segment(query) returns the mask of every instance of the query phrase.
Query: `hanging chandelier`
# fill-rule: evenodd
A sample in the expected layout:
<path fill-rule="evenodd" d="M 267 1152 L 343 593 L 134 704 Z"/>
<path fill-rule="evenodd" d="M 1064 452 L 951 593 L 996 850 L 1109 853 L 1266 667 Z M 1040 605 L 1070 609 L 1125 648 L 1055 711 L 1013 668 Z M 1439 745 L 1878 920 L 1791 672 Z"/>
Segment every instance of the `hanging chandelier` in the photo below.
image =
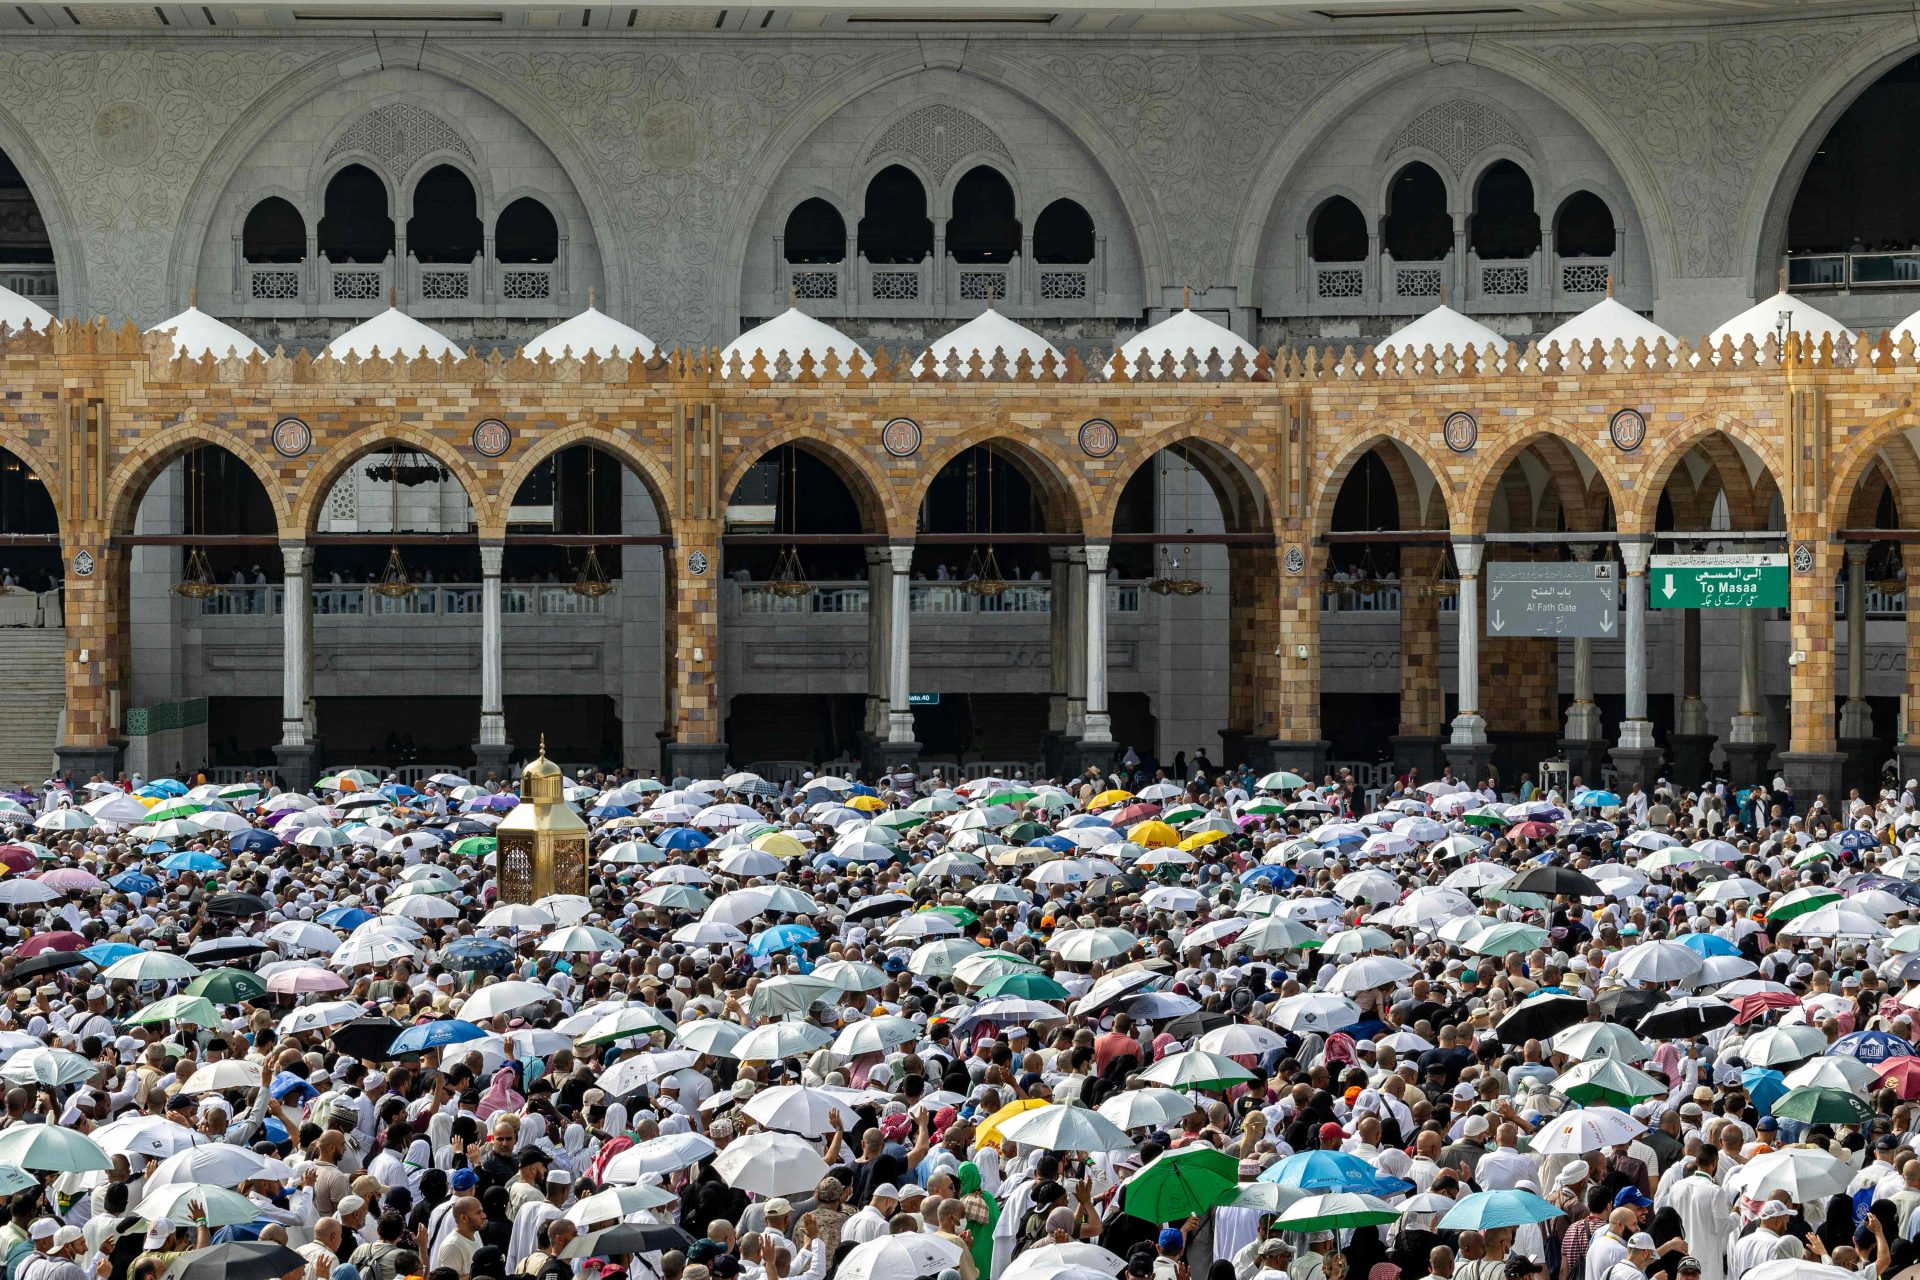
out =
<path fill-rule="evenodd" d="M 1445 547 L 1434 576 L 1426 585 L 1426 590 L 1433 596 L 1444 598 L 1456 597 L 1459 593 L 1460 585 L 1457 569 L 1450 544 Z"/>
<path fill-rule="evenodd" d="M 998 563 L 991 539 L 995 524 L 994 511 L 994 454 L 989 450 L 983 450 L 987 463 L 986 497 L 987 501 L 986 532 L 989 540 L 970 554 L 963 577 L 962 588 L 967 594 L 982 598 L 998 597 L 1008 591 L 1008 585 Z"/>
<path fill-rule="evenodd" d="M 598 560 L 597 546 L 590 545 L 579 571 L 569 588 L 572 594 L 588 598 L 602 598 L 613 590 L 613 585 Z M 597 453 L 589 445 L 587 457 L 587 505 L 586 523 L 588 533 L 597 532 L 596 504 L 597 490 Z M 555 458 L 556 489 L 559 475 L 559 458 Z"/>
<path fill-rule="evenodd" d="M 209 563 L 202 548 L 196 544 L 190 548 L 181 579 L 173 587 L 174 593 L 185 598 L 204 599 L 213 595 L 218 589 Z M 205 480 L 200 462 L 200 450 L 197 446 L 186 457 L 187 503 L 195 532 L 201 531 L 203 521 Z"/>
<path fill-rule="evenodd" d="M 1182 571 L 1183 562 L 1190 561 L 1193 553 L 1191 545 L 1183 545 L 1178 558 L 1174 557 L 1170 548 L 1163 544 L 1159 552 L 1158 572 L 1144 584 L 1150 592 L 1162 596 L 1190 597 L 1207 592 L 1206 584 Z M 1182 511 L 1182 523 L 1189 535 L 1193 533 L 1190 508 L 1191 484 L 1183 484 L 1181 499 Z M 1181 456 L 1183 463 L 1188 460 Z"/>
<path fill-rule="evenodd" d="M 809 594 L 813 586 L 806 578 L 798 557 L 797 547 L 790 545 L 781 551 L 775 565 L 773 577 L 758 588 L 764 593 L 783 598 L 797 598 Z"/>
<path fill-rule="evenodd" d="M 790 542 L 777 556 L 772 577 L 754 588 L 757 592 L 785 599 L 796 599 L 810 594 L 813 588 L 799 556 L 797 544 Z M 793 537 L 797 513 L 797 456 L 791 446 L 783 446 L 786 456 L 780 470 L 776 500 L 776 533 L 780 524 L 786 524 L 784 532 Z"/>
<path fill-rule="evenodd" d="M 1886 544 L 1884 553 L 1875 548 L 1877 554 L 1870 556 L 1869 564 L 1875 590 L 1884 595 L 1893 596 L 1905 595 L 1907 584 L 1903 571 L 1903 555 L 1899 543 Z"/>
<path fill-rule="evenodd" d="M 419 590 L 418 585 L 412 582 L 397 542 L 390 545 L 390 554 L 379 578 L 373 585 L 373 590 L 384 597 L 395 599 L 411 596 Z M 397 444 L 390 447 L 390 457 L 384 475 L 390 491 L 390 534 L 398 534 L 398 488 L 401 483 L 418 483 L 403 479 Z M 381 480 L 380 468 L 369 467 L 368 475 Z"/>

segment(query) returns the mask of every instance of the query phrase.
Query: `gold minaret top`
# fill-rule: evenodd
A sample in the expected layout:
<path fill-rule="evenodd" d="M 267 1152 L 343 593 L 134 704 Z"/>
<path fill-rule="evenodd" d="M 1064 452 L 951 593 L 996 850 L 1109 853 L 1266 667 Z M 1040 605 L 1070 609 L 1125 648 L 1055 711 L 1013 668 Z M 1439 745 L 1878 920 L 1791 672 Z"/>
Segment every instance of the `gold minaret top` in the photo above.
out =
<path fill-rule="evenodd" d="M 565 801 L 565 777 L 560 767 L 546 757 L 542 736 L 539 756 L 522 771 L 520 802 L 497 827 L 496 874 L 501 902 L 530 903 L 554 893 L 587 894 L 588 825 Z"/>

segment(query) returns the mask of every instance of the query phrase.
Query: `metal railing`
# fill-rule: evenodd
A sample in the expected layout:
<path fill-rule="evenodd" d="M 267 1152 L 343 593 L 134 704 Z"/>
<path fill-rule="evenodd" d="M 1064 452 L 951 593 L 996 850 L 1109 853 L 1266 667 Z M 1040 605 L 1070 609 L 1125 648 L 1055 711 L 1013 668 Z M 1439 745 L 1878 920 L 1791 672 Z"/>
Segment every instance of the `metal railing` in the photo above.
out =
<path fill-rule="evenodd" d="M 1052 601 L 1052 582 L 1011 582 L 999 595 L 975 595 L 961 582 L 915 582 L 911 586 L 910 610 L 915 613 L 940 614 L 1050 614 Z M 866 615 L 871 609 L 870 588 L 862 582 L 815 582 L 805 594 L 792 595 L 775 593 L 764 584 L 734 582 L 739 614 L 749 616 Z M 1108 585 L 1109 610 L 1115 613 L 1125 614 L 1141 612 L 1141 585 L 1136 582 L 1121 582 Z"/>
<path fill-rule="evenodd" d="M 1920 250 L 1864 252 L 1794 255 L 1784 258 L 1788 291 L 1866 288 L 1896 288 L 1920 286 Z"/>
<path fill-rule="evenodd" d="M 774 256 L 779 267 L 777 296 L 766 299 L 768 309 L 783 310 L 792 298 L 812 314 L 833 317 L 907 315 L 974 315 L 989 298 L 1003 311 L 1067 317 L 1097 314 L 1107 303 L 1105 236 L 1096 236 L 1093 259 L 1086 263 L 1042 263 L 1032 259 L 1029 245 L 1007 263 L 962 264 L 939 249 L 915 263 L 873 263 L 860 253 L 850 238 L 841 262 L 787 263 L 784 236 L 775 235 Z"/>
<path fill-rule="evenodd" d="M 416 591 L 400 597 L 384 595 L 368 585 L 320 584 L 312 588 L 313 614 L 325 617 L 375 616 L 380 617 L 479 617 L 483 610 L 483 586 L 471 583 L 419 584 Z M 615 592 L 600 596 L 580 596 L 566 584 L 502 583 L 502 615 L 606 616 Z M 281 616 L 285 610 L 285 592 L 283 584 L 223 585 L 197 602 L 202 617 Z"/>
<path fill-rule="evenodd" d="M 1870 580 L 1865 591 L 1866 614 L 1871 617 L 1904 617 L 1906 609 L 1905 590 L 1886 591 Z M 1847 609 L 1847 595 L 1846 582 L 1842 580 L 1836 584 L 1834 595 L 1836 616 L 1845 618 Z"/>
<path fill-rule="evenodd" d="M 1361 591 L 1355 586 L 1336 583 L 1323 583 L 1321 590 L 1321 612 L 1326 613 L 1398 613 L 1402 604 L 1402 586 L 1396 583 L 1384 585 L 1373 591 Z M 1437 598 L 1438 612 L 1451 613 L 1458 610 L 1458 595 L 1444 595 Z"/>

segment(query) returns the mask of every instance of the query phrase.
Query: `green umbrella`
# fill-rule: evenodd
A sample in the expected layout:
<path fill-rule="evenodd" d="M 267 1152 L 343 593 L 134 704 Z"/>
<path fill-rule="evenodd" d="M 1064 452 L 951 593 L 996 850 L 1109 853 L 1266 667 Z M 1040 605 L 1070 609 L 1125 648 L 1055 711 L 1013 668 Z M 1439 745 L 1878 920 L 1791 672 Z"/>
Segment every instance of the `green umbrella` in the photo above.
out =
<path fill-rule="evenodd" d="M 1249 815 L 1260 816 L 1271 816 L 1285 813 L 1287 806 L 1283 801 L 1264 797 L 1255 800 L 1244 806 L 1242 812 Z"/>
<path fill-rule="evenodd" d="M 1256 784 L 1260 790 L 1296 790 L 1310 785 L 1304 777 L 1296 773 L 1282 770 L 1266 774 Z"/>
<path fill-rule="evenodd" d="M 490 836 L 469 836 L 456 841 L 451 847 L 451 852 L 457 855 L 469 857 L 484 857 L 493 854 L 497 847 L 497 838 Z"/>
<path fill-rule="evenodd" d="M 1497 956 L 1515 952 L 1529 951 L 1543 945 L 1549 938 L 1548 932 L 1538 927 L 1510 921 L 1492 925 L 1473 937 L 1465 948 L 1476 955 Z"/>
<path fill-rule="evenodd" d="M 1223 1152 L 1201 1144 L 1163 1153 L 1122 1184 L 1122 1213 L 1157 1224 L 1181 1221 L 1231 1201 L 1239 1192 L 1238 1162 Z"/>
<path fill-rule="evenodd" d="M 1601 1057 L 1577 1064 L 1561 1074 L 1551 1085 L 1552 1089 L 1583 1105 L 1603 1104 L 1624 1109 L 1647 1099 L 1667 1092 L 1667 1086 L 1645 1073 L 1611 1058 Z"/>
<path fill-rule="evenodd" d="M 1829 887 L 1819 886 L 1806 886 L 1794 890 L 1786 895 L 1767 911 L 1766 917 L 1769 922 L 1784 922 L 1815 911 L 1822 905 L 1840 900 L 1842 895 Z"/>
<path fill-rule="evenodd" d="M 180 1022 L 202 1027 L 213 1026 L 219 1022 L 218 1012 L 206 996 L 194 994 L 182 994 L 165 998 L 148 1005 L 127 1019 L 126 1025 L 144 1025 L 168 1022 Z"/>
<path fill-rule="evenodd" d="M 1022 844 L 1052 834 L 1048 828 L 1039 823 L 1030 820 L 1015 823 L 1003 829 L 1001 833 L 1007 841 Z"/>
<path fill-rule="evenodd" d="M 958 906 L 938 906 L 925 909 L 924 914 L 938 914 L 948 917 L 964 928 L 977 924 L 979 919 L 977 914 L 966 908 Z"/>
<path fill-rule="evenodd" d="M 53 1124 L 26 1124 L 16 1126 L 0 1134 L 0 1166 L 14 1165 L 27 1170 L 62 1172 L 105 1171 L 112 1163 L 96 1143 L 81 1133 Z"/>
<path fill-rule="evenodd" d="M 981 987 L 980 994 L 984 997 L 1011 995 L 1043 1001 L 1063 1000 L 1070 995 L 1066 988 L 1048 976 L 1033 972 L 1010 972 L 995 978 Z"/>
<path fill-rule="evenodd" d="M 902 830 L 925 824 L 928 820 L 926 815 L 908 810 L 896 810 L 884 813 L 875 817 L 873 824 L 887 829 Z"/>
<path fill-rule="evenodd" d="M 264 981 L 251 972 L 232 968 L 219 968 L 203 974 L 189 983 L 185 989 L 186 994 L 203 997 L 217 1004 L 230 1005 L 259 1000 L 267 996 L 268 989 Z"/>
<path fill-rule="evenodd" d="M 1804 1086 L 1788 1091 L 1773 1104 L 1772 1113 L 1778 1117 L 1821 1123 L 1858 1125 L 1872 1119 L 1876 1113 L 1871 1105 L 1856 1095 L 1841 1089 L 1818 1086 Z"/>
<path fill-rule="evenodd" d="M 1495 813 L 1483 811 L 1476 811 L 1464 815 L 1462 821 L 1465 825 L 1470 826 L 1502 830 L 1509 825 L 1507 819 Z"/>
<path fill-rule="evenodd" d="M 1303 1198 L 1287 1208 L 1276 1220 L 1275 1225 L 1287 1230 L 1303 1232 L 1330 1231 L 1388 1224 L 1398 1220 L 1401 1212 L 1376 1196 L 1347 1192 L 1334 1192 Z"/>
<path fill-rule="evenodd" d="M 1481 893 L 1483 899 L 1500 902 L 1527 909 L 1544 910 L 1550 906 L 1550 899 L 1543 895 L 1529 892 L 1508 890 L 1498 887 L 1490 887 Z"/>

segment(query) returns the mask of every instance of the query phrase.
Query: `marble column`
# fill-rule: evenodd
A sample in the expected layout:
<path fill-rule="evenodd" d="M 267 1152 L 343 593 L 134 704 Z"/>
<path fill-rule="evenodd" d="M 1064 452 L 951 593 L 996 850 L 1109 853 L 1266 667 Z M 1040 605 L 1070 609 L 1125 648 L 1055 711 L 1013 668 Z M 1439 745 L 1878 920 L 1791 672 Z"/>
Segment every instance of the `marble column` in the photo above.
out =
<path fill-rule="evenodd" d="M 910 545 L 893 545 L 888 547 L 891 571 L 889 598 L 889 707 L 887 741 L 890 749 L 907 746 L 917 750 L 910 696 L 910 640 L 911 594 L 910 571 L 914 548 Z"/>
<path fill-rule="evenodd" d="M 1488 738 L 1486 721 L 1479 711 L 1480 611 L 1480 576 L 1486 546 L 1478 537 L 1454 539 L 1452 547 L 1458 572 L 1457 618 L 1457 675 L 1458 707 L 1451 725 L 1451 737 L 1443 753 L 1457 778 L 1470 784 L 1487 777 L 1493 750 Z"/>
<path fill-rule="evenodd" d="M 1729 781 L 1737 787 L 1749 786 L 1761 779 L 1774 751 L 1774 744 L 1768 740 L 1767 725 L 1760 693 L 1760 662 L 1761 610 L 1742 608 L 1737 609 L 1740 671 L 1738 708 L 1731 722 L 1725 746 Z"/>
<path fill-rule="evenodd" d="M 891 662 L 887 639 L 891 626 L 891 560 L 886 547 L 868 547 L 865 551 L 869 592 L 868 612 L 868 686 L 862 731 L 869 740 L 884 740 L 887 735 L 890 702 L 888 694 Z"/>
<path fill-rule="evenodd" d="M 1594 696 L 1593 667 L 1594 639 L 1583 636 L 1573 640 L 1573 694 L 1566 715 L 1563 735 L 1557 747 L 1567 763 L 1570 777 L 1579 777 L 1589 785 L 1598 785 L 1605 752 L 1602 717 Z M 1579 562 L 1591 562 L 1597 549 L 1596 544 L 1574 544 L 1571 548 L 1572 557 Z"/>
<path fill-rule="evenodd" d="M 1647 577 L 1652 545 L 1649 540 L 1622 539 L 1620 544 L 1625 570 L 1625 711 L 1617 746 L 1610 752 L 1621 786 L 1650 785 L 1659 773 L 1664 754 L 1656 742 L 1648 712 L 1646 623 L 1647 607 Z"/>
<path fill-rule="evenodd" d="M 489 770 L 503 777 L 512 751 L 505 730 L 503 688 L 503 615 L 502 582 L 504 544 L 483 542 L 479 548 L 482 570 L 481 712 L 478 739 L 474 745 L 477 772 L 483 777 Z"/>
<path fill-rule="evenodd" d="M 306 791 L 316 775 L 317 746 L 312 739 L 310 719 L 312 694 L 312 591 L 311 550 L 304 542 L 291 541 L 281 543 L 284 580 L 282 686 L 282 739 L 275 749 L 282 784 L 292 791 Z"/>
<path fill-rule="evenodd" d="M 1086 607 L 1085 612 L 1086 698 L 1084 742 L 1090 746 L 1110 745 L 1113 741 L 1108 703 L 1107 640 L 1107 586 L 1110 549 L 1107 545 L 1089 543 L 1086 547 Z"/>
<path fill-rule="evenodd" d="M 1840 710 L 1838 726 L 1839 749 L 1847 756 L 1846 779 L 1848 786 L 1860 789 L 1862 795 L 1877 795 L 1880 751 L 1874 737 L 1871 709 L 1865 698 L 1864 670 L 1867 645 L 1867 623 L 1866 608 L 1868 543 L 1856 542 L 1846 544 L 1847 699 Z"/>
<path fill-rule="evenodd" d="M 1701 611 L 1697 609 L 1682 609 L 1682 681 L 1674 731 L 1668 738 L 1674 780 L 1682 786 L 1693 787 L 1707 780 L 1711 774 L 1710 754 L 1717 738 L 1710 732 L 1706 704 L 1701 695 Z"/>

